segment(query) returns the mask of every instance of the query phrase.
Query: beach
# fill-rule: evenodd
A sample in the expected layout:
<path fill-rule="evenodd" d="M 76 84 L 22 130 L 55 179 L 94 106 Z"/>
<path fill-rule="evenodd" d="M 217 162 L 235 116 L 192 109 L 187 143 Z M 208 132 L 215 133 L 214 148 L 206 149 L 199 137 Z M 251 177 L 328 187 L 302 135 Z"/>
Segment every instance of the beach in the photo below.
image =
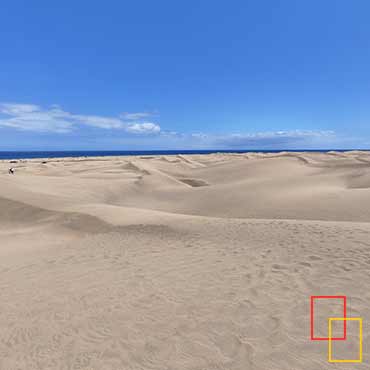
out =
<path fill-rule="evenodd" d="M 363 363 L 356 364 L 357 369 L 369 368 L 370 267 L 370 153 L 365 151 L 331 152 L 327 153 L 291 152 L 269 153 L 224 153 L 200 155 L 163 155 L 27 159 L 0 163 L 0 369 L 166 370 L 182 369 L 203 370 L 281 370 L 354 369 L 352 364 L 329 364 L 327 360 L 328 342 L 310 340 L 310 296 L 346 295 L 348 316 L 363 318 Z M 7 173 L 10 167 L 14 167 L 14 175 Z"/>

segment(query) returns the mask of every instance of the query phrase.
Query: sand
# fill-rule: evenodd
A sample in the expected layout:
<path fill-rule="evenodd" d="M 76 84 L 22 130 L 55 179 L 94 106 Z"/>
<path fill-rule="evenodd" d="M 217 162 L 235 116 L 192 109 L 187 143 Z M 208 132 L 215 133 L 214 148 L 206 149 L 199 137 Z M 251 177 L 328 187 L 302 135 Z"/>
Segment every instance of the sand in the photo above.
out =
<path fill-rule="evenodd" d="M 0 162 L 0 369 L 74 369 L 119 370 L 123 369 L 266 370 L 369 369 L 370 279 L 370 154 L 366 152 L 284 153 L 269 153 L 43 159 L 23 160 L 16 163 Z M 310 295 L 347 295 L 347 316 L 364 318 L 363 364 L 328 364 L 326 341 L 310 341 Z M 11 166 L 15 168 L 15 176 L 6 173 Z M 327 326 L 314 329 L 326 333 Z"/>

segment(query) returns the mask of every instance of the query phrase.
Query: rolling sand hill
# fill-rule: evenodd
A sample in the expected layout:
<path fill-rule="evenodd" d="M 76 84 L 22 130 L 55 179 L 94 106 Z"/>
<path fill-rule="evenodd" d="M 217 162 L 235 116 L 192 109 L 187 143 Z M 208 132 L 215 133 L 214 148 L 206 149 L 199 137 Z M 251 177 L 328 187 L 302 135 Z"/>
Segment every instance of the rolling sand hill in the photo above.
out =
<path fill-rule="evenodd" d="M 364 363 L 354 365 L 359 369 L 369 369 L 370 275 L 370 154 L 366 152 L 294 153 L 275 153 L 79 158 L 23 160 L 11 165 L 6 160 L 0 163 L 0 370 L 25 369 L 144 370 L 217 370 L 282 370 L 353 369 L 354 364 L 327 364 L 327 342 L 310 342 L 309 337 L 309 299 L 311 295 L 348 295 L 348 315 L 364 319 Z M 15 176 L 7 174 L 9 166 L 15 166 Z"/>

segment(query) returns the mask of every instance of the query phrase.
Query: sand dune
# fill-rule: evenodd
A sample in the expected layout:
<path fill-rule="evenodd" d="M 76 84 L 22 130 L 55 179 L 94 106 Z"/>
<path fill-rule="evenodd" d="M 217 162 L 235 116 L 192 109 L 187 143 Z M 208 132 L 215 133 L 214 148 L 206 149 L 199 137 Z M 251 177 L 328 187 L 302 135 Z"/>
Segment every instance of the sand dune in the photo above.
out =
<path fill-rule="evenodd" d="M 369 341 L 370 295 L 367 289 L 370 282 L 370 154 L 365 151 L 319 153 L 261 153 L 161 156 L 37 159 L 11 163 L 0 160 L 0 369 L 172 369 L 254 369 L 258 370 L 305 369 L 352 369 L 351 364 L 327 364 L 327 343 L 309 341 L 309 296 L 314 295 L 348 295 L 348 315 L 364 318 L 364 363 L 355 365 L 361 370 L 369 367 Z M 6 174 L 9 166 L 15 167 L 15 176 Z"/>

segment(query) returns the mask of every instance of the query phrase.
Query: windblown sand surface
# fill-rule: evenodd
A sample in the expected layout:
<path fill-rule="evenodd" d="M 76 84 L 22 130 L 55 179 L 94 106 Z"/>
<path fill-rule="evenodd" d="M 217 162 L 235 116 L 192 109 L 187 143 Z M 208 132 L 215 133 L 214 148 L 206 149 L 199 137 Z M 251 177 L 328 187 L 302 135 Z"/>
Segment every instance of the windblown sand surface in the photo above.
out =
<path fill-rule="evenodd" d="M 73 158 L 19 161 L 15 165 L 3 160 L 0 165 L 0 370 L 49 369 L 119 370 L 123 369 L 194 370 L 283 370 L 368 369 L 370 353 L 370 154 L 364 152 L 330 153 L 229 154 L 139 157 Z M 309 303 L 311 295 L 348 295 L 347 315 L 364 319 L 364 362 L 360 364 L 328 364 L 327 359 L 327 341 L 310 341 Z M 328 326 L 314 328 L 325 337 Z M 14 177 L 6 172 L 11 165 L 17 169 Z M 336 357 L 345 355 L 337 349 Z"/>

